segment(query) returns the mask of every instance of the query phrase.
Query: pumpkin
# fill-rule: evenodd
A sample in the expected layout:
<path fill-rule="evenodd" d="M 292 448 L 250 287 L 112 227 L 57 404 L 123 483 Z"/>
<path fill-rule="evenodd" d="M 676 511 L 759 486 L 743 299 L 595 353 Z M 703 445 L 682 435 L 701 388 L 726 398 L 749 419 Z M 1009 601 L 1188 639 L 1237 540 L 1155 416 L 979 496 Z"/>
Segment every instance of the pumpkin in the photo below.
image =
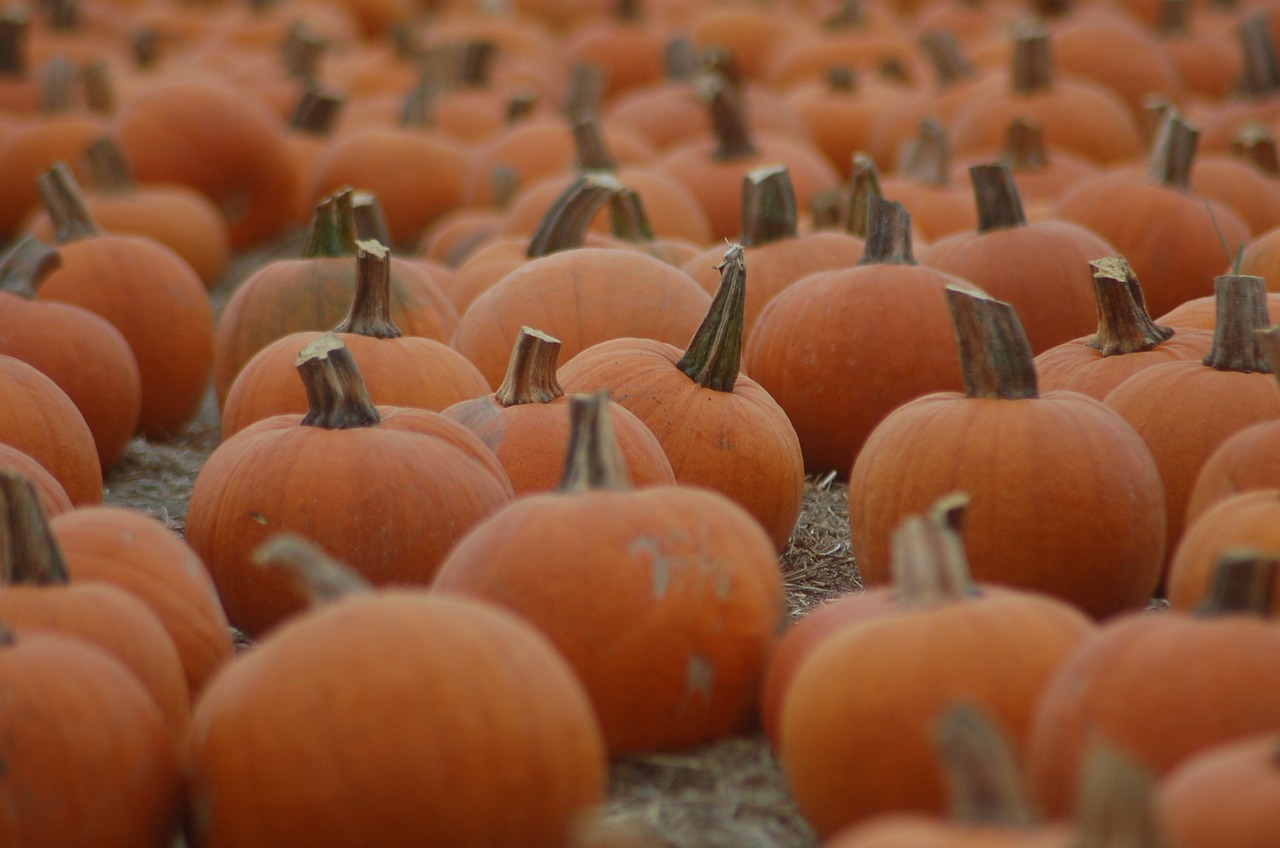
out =
<path fill-rule="evenodd" d="M 564 469 L 570 425 L 569 401 L 556 375 L 560 346 L 560 340 L 526 326 L 517 338 L 505 378 L 497 390 L 491 394 L 457 402 L 442 411 L 444 415 L 473 431 L 493 452 L 506 471 L 516 495 L 555 490 Z M 647 425 L 624 406 L 611 402 L 611 412 L 619 445 L 629 477 L 635 486 L 674 485 L 677 481 L 663 446 Z"/>
<path fill-rule="evenodd" d="M 684 350 L 652 340 L 616 339 L 590 346 L 566 363 L 559 374 L 568 391 L 580 393 L 605 389 L 616 402 L 633 413 L 653 432 L 665 451 L 678 483 L 709 488 L 732 498 L 760 522 L 779 551 L 784 549 L 799 516 L 804 486 L 804 464 L 799 441 L 783 409 L 754 381 L 740 372 L 747 278 L 745 248 L 730 244 L 719 267 L 722 282 L 703 321 Z"/>
<path fill-rule="evenodd" d="M 1228 844 L 1237 848 L 1264 848 L 1274 842 L 1276 836 L 1275 811 L 1280 803 L 1280 740 L 1274 730 L 1261 735 L 1211 748 L 1189 758 L 1164 778 L 1157 788 L 1156 801 L 1172 837 L 1184 848 L 1202 848 Z"/>
<path fill-rule="evenodd" d="M 1024 752 L 1035 704 L 1057 668 L 1094 628 L 1084 615 L 1067 604 L 1034 592 L 975 592 L 969 583 L 960 536 L 944 523 L 913 516 L 894 531 L 894 566 L 898 610 L 870 616 L 829 636 L 803 661 L 792 679 L 783 700 L 778 755 L 793 798 L 820 837 L 878 814 L 897 811 L 944 812 L 945 796 L 931 745 L 931 730 L 938 713 L 958 699 L 980 706 L 1007 730 L 1015 752 Z M 975 655 L 1001 658 L 995 662 L 972 663 Z"/>
<path fill-rule="evenodd" d="M 1012 174 L 1020 196 L 1026 204 L 1040 212 L 1046 204 L 1051 206 L 1077 183 L 1097 175 L 1100 169 L 1096 163 L 1063 149 L 1050 149 L 1045 141 L 1043 128 L 1035 121 L 1021 116 L 1011 120 L 1006 133 L 1004 146 L 994 160 L 1008 166 Z M 1030 216 L 1037 220 L 1050 216 L 1043 214 Z"/>
<path fill-rule="evenodd" d="M 328 333 L 305 347 L 296 362 L 308 395 L 308 414 L 272 416 L 248 427 L 221 444 L 200 469 L 188 505 L 186 539 L 209 568 L 231 623 L 249 636 L 259 636 L 303 605 L 288 582 L 253 565 L 248 553 L 272 533 L 287 530 L 310 537 L 333 555 L 348 561 L 376 584 L 429 582 L 446 553 L 466 530 L 511 498 L 511 486 L 496 459 L 471 432 L 435 412 L 409 408 L 373 406 L 352 357 L 337 337 Z"/>
<path fill-rule="evenodd" d="M 1067 600 L 1098 618 L 1147 604 L 1156 586 L 1164 558 L 1165 523 L 1161 480 L 1157 466 L 1141 437 L 1125 420 L 1101 402 L 1075 392 L 1039 392 L 1031 352 L 1011 307 L 982 294 L 952 286 L 946 292 L 959 341 L 965 393 L 934 392 L 902 406 L 887 415 L 867 440 L 851 471 L 849 511 L 853 550 L 866 586 L 889 580 L 889 534 L 900 521 L 947 493 L 963 490 L 972 500 L 965 521 L 965 538 L 972 570 L 978 580 L 1040 591 Z"/>
<path fill-rule="evenodd" d="M 451 551 L 432 585 L 436 592 L 481 598 L 516 612 L 548 635 L 581 679 L 594 706 L 611 754 L 685 750 L 747 731 L 753 724 L 756 698 L 764 664 L 783 616 L 782 584 L 772 543 L 753 517 L 723 495 L 694 486 L 631 488 L 622 470 L 602 393 L 573 399 L 574 422 L 564 474 L 558 492 L 521 497 L 478 526 Z"/>
<path fill-rule="evenodd" d="M 1113 620 L 1080 645 L 1047 685 L 1034 717 L 1026 763 L 1036 794 L 1051 815 L 1062 815 L 1071 809 L 1080 765 L 1089 747 L 1100 737 L 1124 750 L 1159 778 L 1189 757 L 1212 746 L 1275 728 L 1280 720 L 1280 689 L 1258 685 L 1270 677 L 1280 661 L 1280 629 L 1261 616 L 1269 607 L 1278 563 L 1245 551 L 1220 561 L 1215 587 L 1196 615 L 1178 612 L 1161 615 L 1130 614 Z"/>
<path fill-rule="evenodd" d="M 197 706 L 189 739 L 188 828 L 194 841 L 207 848 L 263 848 L 284 845 L 368 846 L 418 843 L 473 848 L 557 848 L 564 846 L 576 820 L 604 798 L 607 767 L 601 735 L 581 685 L 545 637 L 528 624 L 491 605 L 405 589 L 374 591 L 320 573 L 309 580 L 330 583 L 329 599 L 273 631 L 250 652 L 237 658 L 212 682 Z M 289 557 L 276 541 L 259 556 L 269 562 Z"/>
<path fill-rule="evenodd" d="M 1170 559 L 1166 591 L 1170 605 L 1177 610 L 1192 611 L 1203 601 L 1210 590 L 1219 560 L 1227 553 L 1236 550 L 1247 550 L 1280 555 L 1280 537 L 1276 533 L 1280 495 L 1275 487 L 1252 489 L 1225 496 L 1189 517 L 1187 527 Z M 1280 612 L 1280 593 L 1276 593 L 1271 612 Z"/>
<path fill-rule="evenodd" d="M 55 477 L 35 459 L 18 449 L 0 442 L 0 471 L 21 475 L 30 481 L 34 486 L 42 508 L 47 515 L 54 516 L 69 511 L 73 508 L 65 490 Z"/>
<path fill-rule="evenodd" d="M 390 406 L 406 406 L 439 411 L 458 402 L 489 393 L 489 384 L 475 367 L 459 353 L 436 339 L 404 335 L 391 318 L 391 256 L 385 246 L 376 241 L 359 241 L 354 261 L 356 266 L 354 295 L 348 316 L 334 328 L 359 366 L 373 402 Z M 322 334 L 318 331 L 292 333 L 270 343 L 248 361 L 233 381 L 222 410 L 222 437 L 227 438 L 255 421 L 278 414 L 306 412 L 308 398 L 292 364 L 299 350 Z"/>
<path fill-rule="evenodd" d="M 908 140 L 904 152 L 899 156 L 897 172 L 880 180 L 884 196 L 898 201 L 912 212 L 912 218 L 924 239 L 934 240 L 979 226 L 978 215 L 971 193 L 953 185 L 951 179 L 951 148 L 944 125 L 934 117 L 921 120 L 918 135 Z"/>

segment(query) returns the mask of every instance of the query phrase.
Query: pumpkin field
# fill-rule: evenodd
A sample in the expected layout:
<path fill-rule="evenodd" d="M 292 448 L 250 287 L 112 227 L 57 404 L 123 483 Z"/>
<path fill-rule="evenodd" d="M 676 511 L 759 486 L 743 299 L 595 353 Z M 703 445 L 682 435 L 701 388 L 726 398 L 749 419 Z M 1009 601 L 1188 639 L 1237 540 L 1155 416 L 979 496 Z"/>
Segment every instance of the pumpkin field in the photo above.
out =
<path fill-rule="evenodd" d="M 1280 832 L 1280 153 L 1280 0 L 21 0 L 0 15 L 0 848 L 401 848 L 867 848 L 1022 845 L 1092 848 L 1276 848 Z"/>

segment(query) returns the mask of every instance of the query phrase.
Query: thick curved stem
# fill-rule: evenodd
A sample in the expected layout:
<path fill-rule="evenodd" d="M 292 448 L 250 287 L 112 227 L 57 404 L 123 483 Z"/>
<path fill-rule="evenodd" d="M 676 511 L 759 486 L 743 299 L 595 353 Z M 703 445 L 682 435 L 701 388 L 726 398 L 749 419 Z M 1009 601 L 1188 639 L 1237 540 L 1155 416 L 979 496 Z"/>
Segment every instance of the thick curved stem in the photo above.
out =
<path fill-rule="evenodd" d="M 591 221 L 604 204 L 626 187 L 611 174 L 601 171 L 588 171 L 580 175 L 558 196 L 539 223 L 531 238 L 527 252 L 529 258 L 541 257 L 562 250 L 581 246 Z"/>
<path fill-rule="evenodd" d="M 85 205 L 80 188 L 73 174 L 64 162 L 58 162 L 49 170 L 40 175 L 37 180 L 38 190 L 53 227 L 55 242 L 62 244 L 97 235 L 100 231 Z"/>
<path fill-rule="evenodd" d="M 1024 784 L 1017 758 L 1006 735 L 997 727 L 986 710 L 976 704 L 960 703 L 948 708 L 935 726 L 934 741 L 939 753 L 949 798 L 949 819 L 960 823 L 1006 827 L 1027 827 L 1037 823 L 1038 817 Z"/>
<path fill-rule="evenodd" d="M 743 246 L 731 243 L 717 268 L 721 273 L 721 279 L 708 311 L 676 367 L 700 386 L 718 391 L 732 392 L 739 375 L 742 352 L 746 293 L 746 273 Z"/>
<path fill-rule="evenodd" d="M 891 542 L 891 568 L 898 606 L 903 609 L 921 608 L 960 601 L 973 596 L 975 592 L 961 537 L 941 516 L 946 513 L 936 513 L 927 517 L 910 516 L 895 528 Z"/>
<path fill-rule="evenodd" d="M 608 393 L 604 389 L 592 395 L 571 395 L 569 407 L 571 423 L 565 466 L 557 491 L 563 494 L 579 494 L 598 489 L 625 491 L 631 488 L 623 459 L 611 425 Z"/>
<path fill-rule="evenodd" d="M 45 586 L 66 584 L 70 582 L 69 572 L 54 537 L 34 486 L 28 478 L 15 472 L 3 471 L 0 475 L 0 586 L 15 585 Z"/>
<path fill-rule="evenodd" d="M 23 236 L 16 241 L 0 259 L 0 290 L 27 300 L 34 299 L 41 281 L 50 273 L 63 265 L 61 255 L 57 248 L 29 236 Z"/>
<path fill-rule="evenodd" d="M 372 585 L 355 570 L 331 557 L 313 542 L 297 534 L 283 533 L 272 537 L 252 551 L 252 560 L 259 566 L 283 571 L 289 574 L 303 591 L 313 609 L 357 594 L 372 591 Z"/>

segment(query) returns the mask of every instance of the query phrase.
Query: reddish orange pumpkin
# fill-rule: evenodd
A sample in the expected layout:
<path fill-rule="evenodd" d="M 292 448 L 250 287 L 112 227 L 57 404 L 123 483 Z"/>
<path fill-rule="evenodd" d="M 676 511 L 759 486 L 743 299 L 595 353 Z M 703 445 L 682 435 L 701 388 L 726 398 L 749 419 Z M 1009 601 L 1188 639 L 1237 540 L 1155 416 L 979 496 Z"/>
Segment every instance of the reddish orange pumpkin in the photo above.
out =
<path fill-rule="evenodd" d="M 1275 810 L 1280 807 L 1280 738 L 1272 731 L 1240 741 L 1213 747 L 1188 759 L 1163 779 L 1157 788 L 1156 803 L 1171 836 L 1182 848 L 1211 848 L 1218 845 L 1230 845 L 1234 848 L 1266 848 L 1276 839 Z"/>
<path fill-rule="evenodd" d="M 1187 527 L 1170 561 L 1166 593 L 1171 606 L 1178 610 L 1189 612 L 1195 610 L 1208 594 L 1212 585 L 1215 571 L 1222 556 L 1234 550 L 1248 550 L 1272 556 L 1280 556 L 1280 534 L 1277 523 L 1280 513 L 1280 492 L 1272 486 L 1256 488 L 1223 497 L 1195 514 L 1189 514 Z M 1273 615 L 1280 613 L 1280 591 L 1272 599 L 1271 611 Z"/>

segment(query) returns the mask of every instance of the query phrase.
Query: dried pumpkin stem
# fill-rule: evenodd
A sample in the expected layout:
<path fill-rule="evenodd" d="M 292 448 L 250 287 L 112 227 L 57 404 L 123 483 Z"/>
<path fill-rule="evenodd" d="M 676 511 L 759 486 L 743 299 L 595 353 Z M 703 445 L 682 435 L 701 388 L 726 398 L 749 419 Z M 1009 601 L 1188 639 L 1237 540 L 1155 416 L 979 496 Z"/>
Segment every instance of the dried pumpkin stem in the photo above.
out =
<path fill-rule="evenodd" d="M 10 471 L 2 471 L 0 475 L 0 585 L 64 585 L 70 582 L 70 576 L 34 486 L 26 476 Z"/>
<path fill-rule="evenodd" d="M 706 73 L 699 79 L 697 89 L 699 96 L 707 105 L 717 146 L 712 154 L 713 160 L 720 161 L 747 158 L 755 155 L 757 151 L 751 137 L 742 92 L 722 73 Z"/>
<path fill-rule="evenodd" d="M 515 343 L 504 380 L 495 393 L 495 400 L 504 407 L 533 403 L 548 403 L 564 395 L 564 390 L 558 381 L 556 372 L 561 345 L 560 339 L 526 326 L 522 327 Z"/>
<path fill-rule="evenodd" d="M 302 420 L 302 425 L 320 427 L 326 429 L 348 429 L 373 426 L 381 421 L 380 415 L 370 399 L 357 366 L 349 351 L 336 335 L 330 331 L 304 346 L 294 363 L 303 381 L 308 401 L 308 410 Z"/>
<path fill-rule="evenodd" d="M 585 63 L 577 63 L 571 69 L 568 89 L 564 102 L 564 112 L 570 121 L 576 123 L 585 117 L 599 114 L 604 91 L 605 82 L 604 71 L 599 66 Z"/>
<path fill-rule="evenodd" d="M 1038 397 L 1037 379 L 1031 348 L 1013 307 L 980 291 L 948 285 L 946 295 L 956 333 L 966 397 L 1010 400 Z"/>
<path fill-rule="evenodd" d="M 1280 159 L 1274 135 L 1267 125 L 1255 122 L 1248 122 L 1241 127 L 1231 142 L 1231 151 L 1234 156 L 1250 163 L 1269 176 L 1274 177 L 1280 176 Z"/>
<path fill-rule="evenodd" d="M 739 375 L 742 351 L 746 292 L 746 272 L 743 245 L 731 244 L 726 251 L 722 262 L 715 267 L 721 272 L 720 282 L 708 311 L 676 367 L 701 387 L 731 393 Z"/>
<path fill-rule="evenodd" d="M 1163 186 L 1185 192 L 1190 190 L 1190 178 L 1198 144 L 1199 131 L 1185 122 L 1175 109 L 1171 108 L 1166 112 L 1152 145 L 1147 164 L 1147 178 Z"/>
<path fill-rule="evenodd" d="M 352 197 L 352 215 L 357 241 L 357 254 L 360 241 L 376 241 L 383 245 L 390 245 L 392 241 L 388 225 L 380 203 L 375 193 L 365 190 L 354 191 Z"/>
<path fill-rule="evenodd" d="M 288 121 L 288 126 L 294 131 L 312 136 L 323 137 L 330 135 L 345 102 L 345 97 L 339 92 L 308 85 L 301 94 Z"/>
<path fill-rule="evenodd" d="M 978 231 L 984 233 L 995 230 L 1025 226 L 1027 222 L 1019 193 L 1010 168 L 1003 163 L 977 165 L 970 167 L 969 172 L 974 192 L 978 216 Z"/>
<path fill-rule="evenodd" d="M 975 594 L 962 542 L 958 533 L 935 515 L 930 517 L 910 516 L 895 529 L 891 542 L 891 568 L 898 606 L 904 609 L 922 608 L 962 600 Z"/>
<path fill-rule="evenodd" d="M 356 277 L 354 297 L 349 313 L 333 330 L 338 333 L 351 333 L 379 339 L 389 339 L 400 338 L 403 334 L 391 318 L 390 250 L 376 240 L 358 241 L 356 257 Z"/>
<path fill-rule="evenodd" d="M 786 165 L 771 165 L 751 170 L 744 175 L 743 182 L 741 211 L 742 225 L 741 244 L 746 247 L 757 246 L 784 239 L 797 237 L 798 231 L 798 217 L 795 192 Z"/>
<path fill-rule="evenodd" d="M 1259 347 L 1256 331 L 1266 329 L 1270 325 L 1265 278 L 1248 275 L 1224 275 L 1215 278 L 1215 297 L 1216 321 L 1211 348 L 1203 361 L 1205 365 L 1219 370 L 1245 373 L 1260 372 L 1267 373 L 1271 370 Z"/>
<path fill-rule="evenodd" d="M 1280 572 L 1280 560 L 1273 553 L 1251 550 L 1226 550 L 1218 558 L 1210 585 L 1196 609 L 1197 614 L 1207 616 L 1234 614 L 1250 614 L 1266 618 L 1271 617 L 1277 577 Z"/>
<path fill-rule="evenodd" d="M 1241 43 L 1244 67 L 1239 86 L 1241 92 L 1255 98 L 1265 97 L 1280 89 L 1280 66 L 1267 15 L 1262 11 L 1245 18 L 1237 27 L 1237 33 Z"/>
<path fill-rule="evenodd" d="M 84 159 L 90 182 L 96 190 L 106 193 L 123 193 L 135 190 L 138 185 L 118 143 L 110 136 L 102 136 L 90 144 L 85 150 Z"/>
<path fill-rule="evenodd" d="M 1088 753 L 1081 768 L 1078 810 L 1075 823 L 1077 834 L 1072 848 L 1166 848 L 1169 844 L 1154 809 L 1154 777 L 1131 757 L 1106 745 L 1097 745 Z"/>
<path fill-rule="evenodd" d="M 926 185 L 938 188 L 946 188 L 950 183 L 950 164 L 951 156 L 950 143 L 944 126 L 938 119 L 930 117 L 923 119 L 920 123 L 918 135 L 910 142 L 901 169 L 903 174 Z"/>
<path fill-rule="evenodd" d="M 919 43 L 934 72 L 937 83 L 940 88 L 949 86 L 961 80 L 972 77 L 975 72 L 972 63 L 964 56 L 954 35 L 946 30 L 930 30 L 920 36 Z"/>
<path fill-rule="evenodd" d="M 656 238 L 639 194 L 632 189 L 625 187 L 610 199 L 610 231 L 613 236 L 625 241 L 640 244 L 654 242 Z"/>
<path fill-rule="evenodd" d="M 1049 163 L 1044 143 L 1043 130 L 1039 123 L 1024 117 L 1017 117 L 1007 129 L 1005 146 L 999 161 L 1015 172 L 1039 171 L 1047 167 Z"/>
<path fill-rule="evenodd" d="M 1121 355 L 1151 350 L 1175 334 L 1173 329 L 1157 325 L 1148 314 L 1142 292 L 1135 273 L 1122 256 L 1112 256 L 1090 262 L 1098 319 L 1098 330 L 1085 341 L 1085 345 L 1098 351 L 1104 356 Z"/>
<path fill-rule="evenodd" d="M 251 558 L 259 566 L 283 571 L 289 574 L 306 596 L 312 609 L 360 593 L 372 591 L 372 585 L 355 570 L 330 556 L 317 545 L 304 537 L 291 533 L 282 533 L 273 536 L 252 551 Z"/>
<path fill-rule="evenodd" d="M 854 154 L 852 160 L 850 186 L 845 217 L 847 233 L 866 240 L 869 228 L 871 199 L 883 197 L 877 168 L 873 159 L 867 154 L 861 152 Z"/>
<path fill-rule="evenodd" d="M 41 174 L 37 180 L 38 191 L 52 224 L 56 243 L 61 244 L 97 235 L 99 231 L 84 202 L 80 188 L 73 174 L 64 162 L 58 162 L 49 170 Z"/>
<path fill-rule="evenodd" d="M 863 255 L 857 264 L 861 265 L 872 264 L 913 265 L 917 264 L 912 252 L 911 223 L 910 215 L 902 204 L 873 194 L 867 201 L 868 221 Z"/>
<path fill-rule="evenodd" d="M 357 241 L 353 211 L 353 190 L 348 187 L 326 197 L 317 204 L 306 243 L 302 252 L 302 258 L 316 258 L 354 256 L 357 251 Z"/>
<path fill-rule="evenodd" d="M 950 820 L 966 824 L 1011 827 L 1027 827 L 1037 823 L 1038 817 L 1026 790 L 1016 757 L 1007 737 L 994 723 L 987 711 L 976 704 L 959 703 L 946 710 L 934 728 L 934 742 L 940 756 L 944 778 L 948 788 Z"/>
<path fill-rule="evenodd" d="M 612 197 L 626 187 L 610 173 L 601 171 L 589 171 L 580 175 L 555 199 L 531 236 L 527 254 L 529 258 L 541 257 L 558 251 L 581 246 L 590 223 L 597 213 Z"/>
<path fill-rule="evenodd" d="M 612 428 L 607 390 L 601 390 L 593 394 L 570 396 L 569 411 L 571 424 L 565 466 L 557 491 L 563 494 L 579 494 L 599 489 L 624 491 L 631 488 L 623 459 Z"/>
<path fill-rule="evenodd" d="M 0 290 L 27 300 L 34 299 L 40 283 L 49 273 L 62 266 L 62 258 L 58 249 L 30 236 L 22 236 L 0 258 Z"/>
<path fill-rule="evenodd" d="M 589 113 L 580 116 L 573 122 L 572 129 L 579 170 L 616 172 L 617 164 L 608 147 L 598 119 L 594 114 Z"/>
<path fill-rule="evenodd" d="M 1042 25 L 1028 25 L 1020 29 L 1014 36 L 1012 55 L 1011 86 L 1012 91 L 1019 95 L 1027 96 L 1050 89 L 1054 83 L 1053 65 L 1048 32 Z"/>

